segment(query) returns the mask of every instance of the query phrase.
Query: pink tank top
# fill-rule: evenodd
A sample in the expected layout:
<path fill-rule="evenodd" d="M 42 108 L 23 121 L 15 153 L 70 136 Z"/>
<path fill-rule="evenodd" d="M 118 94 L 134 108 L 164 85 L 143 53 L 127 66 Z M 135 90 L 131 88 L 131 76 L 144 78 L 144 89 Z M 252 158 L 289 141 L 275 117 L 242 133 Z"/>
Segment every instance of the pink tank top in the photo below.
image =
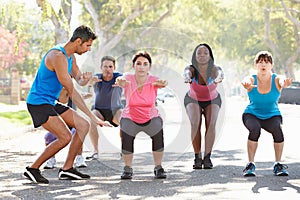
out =
<path fill-rule="evenodd" d="M 152 83 L 156 81 L 159 78 L 151 75 L 148 75 L 147 79 L 142 89 L 142 91 L 138 91 L 137 88 L 137 83 L 134 74 L 128 74 L 126 75 L 125 76 L 126 80 L 130 82 L 126 85 L 124 89 L 124 93 L 126 101 L 126 105 L 121 115 L 121 117 L 126 118 L 128 118 L 137 123 L 141 124 L 146 122 L 150 120 L 155 117 L 159 116 L 158 110 L 155 106 L 156 97 L 157 95 L 157 91 L 158 87 L 152 85 Z"/>
<path fill-rule="evenodd" d="M 216 98 L 218 94 L 217 89 L 217 84 L 213 83 L 211 83 L 208 85 L 202 85 L 198 84 L 194 79 L 190 85 L 189 97 L 190 96 L 193 100 L 194 99 L 198 101 L 208 101 L 212 100 Z"/>

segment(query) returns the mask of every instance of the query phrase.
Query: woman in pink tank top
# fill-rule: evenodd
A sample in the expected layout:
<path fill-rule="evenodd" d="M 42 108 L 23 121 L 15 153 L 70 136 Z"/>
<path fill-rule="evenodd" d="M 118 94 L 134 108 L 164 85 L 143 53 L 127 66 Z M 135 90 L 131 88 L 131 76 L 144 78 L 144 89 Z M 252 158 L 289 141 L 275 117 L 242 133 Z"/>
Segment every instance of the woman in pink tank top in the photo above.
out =
<path fill-rule="evenodd" d="M 124 93 L 126 101 L 126 105 L 121 115 L 120 126 L 122 138 L 122 155 L 125 165 L 124 170 L 121 176 L 121 179 L 131 179 L 133 174 L 132 166 L 134 141 L 136 135 L 142 131 L 149 135 L 152 140 L 152 148 L 155 166 L 154 173 L 155 178 L 166 178 L 166 174 L 161 165 L 164 150 L 163 127 L 163 122 L 158 112 L 158 110 L 155 106 L 155 102 L 158 88 L 164 87 L 168 84 L 166 80 L 162 80 L 155 76 L 150 75 L 149 72 L 152 62 L 150 54 L 147 52 L 139 52 L 134 55 L 132 61 L 135 72 L 134 74 L 125 74 L 124 76 L 116 78 L 116 84 L 124 89 Z"/>
<path fill-rule="evenodd" d="M 222 103 L 220 95 L 217 90 L 217 84 L 223 80 L 223 73 L 222 69 L 214 64 L 214 59 L 211 48 L 206 44 L 199 44 L 194 50 L 192 58 L 192 65 L 187 66 L 184 71 L 184 75 L 185 83 L 190 83 L 190 89 L 185 96 L 184 103 L 186 111 L 191 123 L 191 137 L 195 155 L 193 169 L 212 169 L 213 165 L 210 158 L 215 139 L 216 131 L 216 123 L 221 105 Z M 204 157 L 202 160 L 201 143 L 202 135 L 201 137 L 202 114 L 203 114 L 205 121 L 205 128 L 204 147 L 205 145 L 204 153 Z"/>

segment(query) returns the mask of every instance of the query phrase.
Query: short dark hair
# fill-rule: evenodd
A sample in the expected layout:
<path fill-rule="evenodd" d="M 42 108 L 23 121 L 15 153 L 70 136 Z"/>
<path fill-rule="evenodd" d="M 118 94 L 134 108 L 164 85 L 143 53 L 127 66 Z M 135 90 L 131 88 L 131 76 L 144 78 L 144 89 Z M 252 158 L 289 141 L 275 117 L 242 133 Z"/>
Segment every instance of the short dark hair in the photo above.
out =
<path fill-rule="evenodd" d="M 103 62 L 107 60 L 110 61 L 112 61 L 115 67 L 115 62 L 116 62 L 115 58 L 111 56 L 103 56 L 101 60 L 101 67 L 103 63 Z"/>
<path fill-rule="evenodd" d="M 90 39 L 95 40 L 97 37 L 93 31 L 92 30 L 92 29 L 84 25 L 82 25 L 75 29 L 75 31 L 74 31 L 72 36 L 70 40 L 72 42 L 73 42 L 77 39 L 80 38 L 82 41 L 82 43 L 89 41 Z"/>
<path fill-rule="evenodd" d="M 257 64 L 260 60 L 264 60 L 266 62 L 271 62 L 269 63 L 273 64 L 273 60 L 272 55 L 270 52 L 266 51 L 261 51 L 257 53 L 254 60 L 254 64 Z"/>
<path fill-rule="evenodd" d="M 143 57 L 147 59 L 150 64 L 151 67 L 152 61 L 151 57 L 150 53 L 149 53 L 145 51 L 141 51 L 137 52 L 137 53 L 133 55 L 132 60 L 133 65 L 139 57 Z"/>

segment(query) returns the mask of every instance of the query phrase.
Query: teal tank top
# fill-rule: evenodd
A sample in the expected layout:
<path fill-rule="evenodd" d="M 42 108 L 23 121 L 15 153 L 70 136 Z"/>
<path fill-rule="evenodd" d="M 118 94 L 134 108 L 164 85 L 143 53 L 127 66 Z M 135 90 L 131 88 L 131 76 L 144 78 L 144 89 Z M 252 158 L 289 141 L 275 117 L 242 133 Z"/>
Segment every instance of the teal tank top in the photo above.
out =
<path fill-rule="evenodd" d="M 60 44 L 50 49 L 43 57 L 38 70 L 36 76 L 29 93 L 26 101 L 28 104 L 37 105 L 46 104 L 55 105 L 60 94 L 61 90 L 63 86 L 61 84 L 58 79 L 55 71 L 52 71 L 47 68 L 45 64 L 45 58 L 48 53 L 52 50 L 59 50 L 63 52 L 66 57 L 68 61 L 68 72 L 70 75 L 72 68 L 72 56 L 69 58 L 62 44 Z"/>
<path fill-rule="evenodd" d="M 253 115 L 262 120 L 268 119 L 274 116 L 281 116 L 281 113 L 278 107 L 278 101 L 280 96 L 280 92 L 278 90 L 276 86 L 275 81 L 276 74 L 272 74 L 272 83 L 270 92 L 266 94 L 262 94 L 258 92 L 258 88 L 256 87 L 251 90 L 248 94 L 249 99 L 250 103 L 249 104 L 246 108 L 244 112 L 244 113 L 248 113 Z M 257 76 L 253 74 L 254 81 L 254 85 L 257 85 Z"/>

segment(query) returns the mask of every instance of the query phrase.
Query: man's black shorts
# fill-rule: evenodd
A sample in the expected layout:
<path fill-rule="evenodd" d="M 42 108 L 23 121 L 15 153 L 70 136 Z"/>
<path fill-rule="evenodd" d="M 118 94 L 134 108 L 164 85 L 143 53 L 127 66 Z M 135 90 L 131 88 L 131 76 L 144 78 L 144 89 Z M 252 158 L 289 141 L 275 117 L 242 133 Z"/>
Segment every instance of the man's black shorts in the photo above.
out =
<path fill-rule="evenodd" d="M 103 109 L 93 108 L 99 111 L 104 118 L 104 120 L 110 122 L 114 127 L 118 127 L 118 125 L 113 122 L 113 118 L 115 114 L 119 109 L 112 109 L 114 110 L 108 109 Z"/>
<path fill-rule="evenodd" d="M 34 126 L 36 128 L 48 121 L 49 116 L 56 116 L 60 115 L 69 109 L 69 107 L 63 104 L 58 103 L 54 106 L 53 106 L 49 104 L 34 105 L 30 104 L 27 103 L 27 107 L 30 114 L 31 115 Z"/>

